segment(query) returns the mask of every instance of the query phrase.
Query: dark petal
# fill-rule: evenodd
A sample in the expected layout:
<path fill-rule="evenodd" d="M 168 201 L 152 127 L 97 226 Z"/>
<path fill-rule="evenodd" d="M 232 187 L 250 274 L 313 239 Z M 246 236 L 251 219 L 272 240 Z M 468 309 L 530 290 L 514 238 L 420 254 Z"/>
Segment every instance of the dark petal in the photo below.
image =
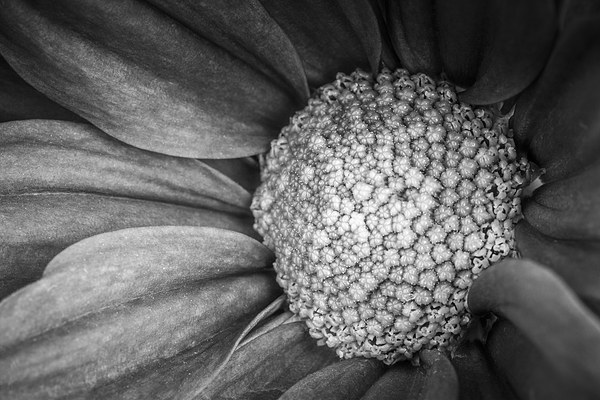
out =
<path fill-rule="evenodd" d="M 582 19 L 588 18 L 592 15 L 596 14 L 596 15 L 600 14 L 600 2 L 593 0 L 562 0 L 561 3 L 559 18 L 560 24 L 560 28 L 564 29 L 573 24 L 577 24 Z"/>
<path fill-rule="evenodd" d="M 159 9 L 200 36 L 216 44 L 282 85 L 282 90 L 290 91 L 292 96 L 298 99 L 300 105 L 308 101 L 309 91 L 301 60 L 289 39 L 281 28 L 269 15 L 258 0 L 247 0 L 242 2 L 234 0 L 220 1 L 217 6 L 212 2 L 207 3 L 190 0 L 181 1 L 165 0 L 146 0 Z"/>
<path fill-rule="evenodd" d="M 253 157 L 245 157 L 247 158 L 229 159 L 202 159 L 201 162 L 221 172 L 231 178 L 241 186 L 245 188 L 248 192 L 253 193 L 260 183 L 260 168 L 258 160 Z"/>
<path fill-rule="evenodd" d="M 519 251 L 523 257 L 531 259 L 550 268 L 560 276 L 582 300 L 600 314 L 600 241 L 557 240 L 542 234 L 525 221 L 517 224 L 516 235 Z"/>
<path fill-rule="evenodd" d="M 374 7 L 369 0 L 337 0 L 343 11 L 353 29 L 357 34 L 369 61 L 370 69 L 373 73 L 377 73 L 380 68 L 382 53 L 382 42 L 380 28 L 380 21 L 376 14 Z"/>
<path fill-rule="evenodd" d="M 358 67 L 368 70 L 375 61 L 368 58 L 374 55 L 372 46 L 365 48 L 367 42 L 379 47 L 378 41 L 370 42 L 379 38 L 376 32 L 378 27 L 374 12 L 367 0 L 361 0 L 357 2 L 337 1 L 312 1 L 308 2 L 269 0 L 260 0 L 267 11 L 286 33 L 297 50 L 303 63 L 310 88 L 316 88 L 335 79 L 336 73 L 341 72 L 350 73 Z M 363 21 L 357 19 L 358 13 L 362 14 Z"/>
<path fill-rule="evenodd" d="M 46 119 L 44 118 L 74 121 L 83 121 L 82 118 L 54 102 L 25 82 L 10 66 L 1 56 L 0 58 L 0 122 L 37 118 Z"/>
<path fill-rule="evenodd" d="M 252 236 L 256 236 L 252 228 L 252 219 L 239 217 L 217 211 L 180 206 L 165 203 L 98 194 L 80 193 L 38 193 L 34 194 L 8 195 L 0 196 L 0 249 L 2 261 L 0 265 L 0 298 L 39 278 L 47 263 L 56 255 L 68 246 L 85 238 L 101 233 L 131 227 L 171 225 L 212 226 L 241 232 Z"/>
<path fill-rule="evenodd" d="M 472 104 L 491 104 L 505 100 L 519 93 L 533 82 L 544 66 L 554 43 L 557 27 L 557 15 L 554 2 L 543 0 L 522 1 L 518 0 L 495 0 L 489 4 L 483 17 L 486 28 L 482 50 L 481 61 L 474 84 L 459 96 L 462 101 Z"/>
<path fill-rule="evenodd" d="M 55 101 L 77 113 L 111 135 L 137 147 L 172 155 L 201 158 L 232 158 L 255 154 L 267 150 L 270 141 L 286 121 L 294 107 L 294 100 L 273 80 L 208 39 L 196 34 L 150 5 L 134 1 L 79 1 L 63 0 L 52 4 L 27 1 L 5 1 L 0 19 L 0 50 L 15 70 L 28 82 Z"/>
<path fill-rule="evenodd" d="M 590 397 L 600 395 L 600 320 L 586 307 L 560 278 L 548 269 L 530 261 L 510 259 L 495 265 L 482 272 L 469 291 L 468 304 L 471 311 L 476 314 L 492 312 L 512 322 L 541 354 L 537 363 L 542 366 L 541 370 L 553 370 L 557 376 Z M 516 363 L 520 363 L 520 355 L 512 353 Z M 526 351 L 522 357 L 526 362 L 529 355 Z M 515 373 L 504 368 L 503 373 Z M 503 353 L 505 349 L 499 349 L 499 353 Z M 516 390 L 521 388 L 512 387 Z"/>
<path fill-rule="evenodd" d="M 452 363 L 456 370 L 458 376 L 461 400 L 503 400 L 516 399 L 509 386 L 500 379 L 496 371 L 488 358 L 486 351 L 481 342 L 467 341 L 466 339 L 453 354 Z"/>
<path fill-rule="evenodd" d="M 314 399 L 345 400 L 358 400 L 365 394 L 368 389 L 384 372 L 384 367 L 382 363 L 373 359 L 357 358 L 353 358 L 338 362 L 313 373 L 298 382 L 288 390 L 281 396 L 280 400 L 309 400 Z"/>
<path fill-rule="evenodd" d="M 198 394 L 200 399 L 209 399 L 213 400 L 224 399 L 262 400 L 277 399 L 293 384 L 307 375 L 336 362 L 337 358 L 332 350 L 326 347 L 318 347 L 315 340 L 309 336 L 304 322 L 297 322 L 282 325 L 254 339 L 236 350 L 229 361 L 215 378 Z"/>
<path fill-rule="evenodd" d="M 197 160 L 173 157 L 146 151 L 119 142 L 91 125 L 60 121 L 38 120 L 0 123 L 0 169 L 3 173 L 0 177 L 0 195 L 9 195 L 58 192 L 83 192 L 117 196 L 197 207 L 210 208 L 240 214 L 248 213 L 251 196 L 246 190 L 218 171 Z"/>
<path fill-rule="evenodd" d="M 518 399 L 571 400 L 593 400 L 598 398 L 599 392 L 578 385 L 578 381 L 573 381 L 555 368 L 549 357 L 552 357 L 550 348 L 548 352 L 543 352 L 535 345 L 535 341 L 529 339 L 511 323 L 506 320 L 501 320 L 494 325 L 487 342 L 486 348 L 495 367 L 499 371 L 498 375 L 502 380 L 507 381 Z"/>
<path fill-rule="evenodd" d="M 160 398 L 165 399 L 196 392 L 212 378 L 213 371 L 225 361 L 247 323 L 280 293 L 271 273 L 259 272 L 272 262 L 272 253 L 256 241 L 241 234 L 222 230 L 184 227 L 130 229 L 96 236 L 78 243 L 64 251 L 50 263 L 42 279 L 14 294 L 0 303 L 0 323 L 4 328 L 0 334 L 0 368 L 3 372 L 0 387 L 5 398 L 53 398 L 83 395 L 93 390 L 96 397 Z"/>
<path fill-rule="evenodd" d="M 446 400 L 458 399 L 459 387 L 456 373 L 449 359 L 440 352 L 425 350 L 420 353 L 422 365 L 418 367 L 412 365 L 408 362 L 398 363 L 388 370 L 373 385 L 361 399 L 366 400 L 391 400 L 395 399 Z"/>
<path fill-rule="evenodd" d="M 378 21 L 381 39 L 381 63 L 388 68 L 394 70 L 400 67 L 400 62 L 394 50 L 387 26 L 387 4 L 386 0 L 370 0 L 375 14 Z"/>
<path fill-rule="evenodd" d="M 529 149 L 529 158 L 546 170 L 543 180 L 550 181 L 571 176 L 598 159 L 600 148 L 600 75 L 598 71 L 600 67 L 600 17 L 583 19 L 579 23 L 569 26 L 561 36 L 544 72 L 536 84 L 526 91 L 517 102 L 514 117 L 514 127 L 518 140 Z"/>
<path fill-rule="evenodd" d="M 484 35 L 486 24 L 486 10 L 489 6 L 489 2 L 484 2 L 477 0 L 436 0 L 435 4 L 436 14 L 437 38 L 444 71 L 450 81 L 463 87 L 472 86 L 477 76 L 477 72 L 483 55 Z"/>
<path fill-rule="evenodd" d="M 600 162 L 597 163 L 572 177 L 559 180 L 543 185 L 535 190 L 532 197 L 523 203 L 523 214 L 525 218 L 534 228 L 548 236 L 558 239 L 573 240 L 600 240 Z"/>
<path fill-rule="evenodd" d="M 397 1 L 387 1 L 388 25 L 392 41 L 402 67 L 413 73 L 425 73 L 432 76 L 437 76 L 441 71 L 441 63 L 434 25 L 434 9 L 433 0 L 419 0 Z"/>

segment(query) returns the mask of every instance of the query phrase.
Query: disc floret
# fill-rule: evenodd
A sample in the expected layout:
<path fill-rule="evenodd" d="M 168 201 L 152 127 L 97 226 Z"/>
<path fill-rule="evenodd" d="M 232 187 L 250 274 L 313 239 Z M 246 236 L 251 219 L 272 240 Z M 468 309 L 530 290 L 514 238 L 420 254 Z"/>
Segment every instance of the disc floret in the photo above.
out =
<path fill-rule="evenodd" d="M 466 306 L 466 296 L 471 283 L 483 269 L 505 257 L 515 256 L 514 227 L 521 215 L 519 198 L 528 168 L 527 160 L 518 156 L 507 121 L 490 108 L 473 108 L 460 102 L 452 85 L 444 81 L 436 82 L 424 74 L 411 75 L 405 70 L 384 70 L 375 78 L 359 70 L 350 75 L 338 74 L 336 81 L 319 89 L 306 108 L 296 114 L 272 145 L 270 153 L 263 159 L 262 180 L 252 203 L 256 229 L 276 255 L 277 280 L 287 294 L 291 310 L 307 322 L 310 334 L 322 344 L 335 348 L 340 357 L 374 357 L 389 364 L 412 357 L 422 348 L 453 349 L 471 318 Z"/>

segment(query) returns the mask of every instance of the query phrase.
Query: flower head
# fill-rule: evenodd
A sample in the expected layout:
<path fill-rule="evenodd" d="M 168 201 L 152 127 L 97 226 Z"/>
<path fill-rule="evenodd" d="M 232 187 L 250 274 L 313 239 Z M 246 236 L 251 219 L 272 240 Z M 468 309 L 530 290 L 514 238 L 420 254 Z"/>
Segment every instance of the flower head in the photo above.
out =
<path fill-rule="evenodd" d="M 361 71 L 339 75 L 334 83 L 321 88 L 305 109 L 295 115 L 274 142 L 262 168 L 262 185 L 257 189 L 252 206 L 257 230 L 277 256 L 274 267 L 288 298 L 290 310 L 307 320 L 311 336 L 335 349 L 340 357 L 364 356 L 377 358 L 388 364 L 411 357 L 421 349 L 453 350 L 470 316 L 465 306 L 468 285 L 489 265 L 515 253 L 514 227 L 521 215 L 519 197 L 527 170 L 527 161 L 517 158 L 513 140 L 504 121 L 485 108 L 473 108 L 458 101 L 454 89 L 446 82 L 435 82 L 424 74 L 411 75 L 405 70 L 384 70 L 375 77 Z M 459 194 L 454 189 L 458 186 L 473 186 L 473 190 Z M 412 263 L 401 263 L 402 257 L 416 253 Z M 398 188 L 398 179 L 405 183 Z"/>

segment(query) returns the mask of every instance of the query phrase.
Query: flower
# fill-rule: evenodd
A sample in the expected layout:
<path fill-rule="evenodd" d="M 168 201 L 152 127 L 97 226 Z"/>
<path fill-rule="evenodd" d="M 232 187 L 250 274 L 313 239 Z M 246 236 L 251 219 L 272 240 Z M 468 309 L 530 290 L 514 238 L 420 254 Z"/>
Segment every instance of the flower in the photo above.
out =
<path fill-rule="evenodd" d="M 2 66 L 0 145 L 1 296 L 0 311 L 0 397 L 13 398 L 373 398 L 595 398 L 600 394 L 599 245 L 598 111 L 600 107 L 600 25 L 597 4 L 586 1 L 382 1 L 293 2 L 271 1 L 223 2 L 218 5 L 187 1 L 62 1 L 50 2 L 0 1 L 0 52 L 6 61 Z M 373 359 L 356 358 L 340 361 L 328 347 L 320 347 L 308 336 L 306 326 L 287 311 L 271 267 L 275 258 L 253 229 L 249 205 L 258 181 L 257 154 L 264 153 L 291 115 L 305 106 L 312 90 L 358 68 L 373 72 L 383 66 L 445 77 L 463 89 L 460 101 L 481 105 L 503 102 L 504 110 L 515 109 L 511 122 L 519 149 L 541 168 L 543 184 L 524 198 L 523 219 L 516 228 L 516 244 L 523 258 L 503 261 L 484 270 L 469 289 L 468 308 L 481 317 L 452 355 L 434 350 L 421 351 L 419 366 L 403 361 L 388 367 Z M 406 254 L 399 262 L 414 263 L 416 255 Z M 352 320 L 361 317 L 350 310 L 343 317 Z M 411 295 L 400 287 L 398 298 Z M 357 188 L 358 197 L 371 189 Z M 413 243 L 409 231 L 402 240 Z"/>

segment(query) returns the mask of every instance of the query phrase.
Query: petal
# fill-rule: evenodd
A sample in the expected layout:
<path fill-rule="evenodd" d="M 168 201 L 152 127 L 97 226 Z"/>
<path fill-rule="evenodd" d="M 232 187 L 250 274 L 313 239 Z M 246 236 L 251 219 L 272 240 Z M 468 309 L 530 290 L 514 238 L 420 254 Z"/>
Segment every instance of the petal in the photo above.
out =
<path fill-rule="evenodd" d="M 596 14 L 596 15 L 600 14 L 600 4 L 595 0 L 566 0 L 562 2 L 560 10 L 560 28 L 564 29 L 573 24 L 577 23 L 582 19 L 588 18 L 590 16 Z"/>
<path fill-rule="evenodd" d="M 189 0 L 183 1 L 159 0 L 150 0 L 149 2 L 166 14 L 193 31 L 200 36 L 216 44 L 226 50 L 272 79 L 280 82 L 282 89 L 288 91 L 302 103 L 308 101 L 309 91 L 301 60 L 289 39 L 281 28 L 270 16 L 262 6 L 258 0 L 247 0 L 243 2 L 232 0 L 220 1 L 218 7 L 213 3 L 206 3 Z"/>
<path fill-rule="evenodd" d="M 0 364 L 3 395 L 12 398 L 79 397 L 92 391 L 97 398 L 113 397 L 144 398 L 165 398 L 193 393 L 208 382 L 213 372 L 225 359 L 248 321 L 278 295 L 279 291 L 271 273 L 257 272 L 271 261 L 272 255 L 262 245 L 243 235 L 223 230 L 173 227 L 160 229 L 134 229 L 97 236 L 81 242 L 61 253 L 50 265 L 43 278 L 6 299 L 0 305 L 0 324 L 5 328 L 0 335 Z"/>
<path fill-rule="evenodd" d="M 447 400 L 458 399 L 458 381 L 456 373 L 449 359 L 440 352 L 425 350 L 420 353 L 422 364 L 419 368 L 407 362 L 399 363 L 395 365 L 379 378 L 360 400 L 420 399 L 435 400 Z"/>
<path fill-rule="evenodd" d="M 511 321 L 537 349 L 551 368 L 574 387 L 591 396 L 600 394 L 600 371 L 597 367 L 600 363 L 600 321 L 580 301 L 562 280 L 549 270 L 530 261 L 520 260 L 509 260 L 500 263 L 484 271 L 473 284 L 469 292 L 468 303 L 470 310 L 475 313 L 492 312 Z"/>
<path fill-rule="evenodd" d="M 409 1 L 387 1 L 387 9 L 389 30 L 394 47 L 403 68 L 407 69 L 412 73 L 425 73 L 436 77 L 441 71 L 441 65 L 434 26 L 434 15 L 433 1 L 411 0 Z"/>
<path fill-rule="evenodd" d="M 219 172 L 197 160 L 167 156 L 142 150 L 123 144 L 90 125 L 58 121 L 28 120 L 0 124 L 0 170 L 4 171 L 0 179 L 0 195 L 47 192 L 85 192 L 164 202 L 195 207 L 203 207 L 240 214 L 248 213 L 251 196 L 247 191 Z"/>
<path fill-rule="evenodd" d="M 600 243 L 596 241 L 577 241 L 553 239 L 539 232 L 526 222 L 523 221 L 517 225 L 516 234 L 519 251 L 523 257 L 531 259 L 548 267 L 558 274 L 587 305 L 594 308 L 600 314 L 600 257 Z"/>
<path fill-rule="evenodd" d="M 149 227 L 125 229 L 93 236 L 72 245 L 56 256 L 48 265 L 43 274 L 43 284 L 33 284 L 24 289 L 27 293 L 26 301 L 18 302 L 11 297 L 5 302 L 12 304 L 11 314 L 22 314 L 23 320 L 16 326 L 6 325 L 3 335 L 3 343 L 29 335 L 36 335 L 46 330 L 67 323 L 69 318 L 85 315 L 97 309 L 114 306 L 115 302 L 125 303 L 148 294 L 169 290 L 173 287 L 249 272 L 254 272 L 271 265 L 274 260 L 272 252 L 254 239 L 240 233 L 216 228 L 178 226 L 180 227 Z M 53 293 L 54 297 L 49 299 L 48 287 L 58 286 L 61 281 L 68 281 L 67 292 Z M 49 308 L 43 313 L 28 309 L 33 303 L 43 303 Z M 86 303 L 72 303 L 72 297 L 87 297 Z"/>
<path fill-rule="evenodd" d="M 358 36 L 369 62 L 370 70 L 374 73 L 378 72 L 380 68 L 381 58 L 383 49 L 380 28 L 380 21 L 371 2 L 367 0 L 337 0 L 349 22 L 355 32 Z"/>
<path fill-rule="evenodd" d="M 480 342 L 464 341 L 453 354 L 452 363 L 456 370 L 459 382 L 461 400 L 504 400 L 513 398 L 510 387 L 505 384 L 499 377 L 493 366 L 490 362 L 483 346 Z"/>
<path fill-rule="evenodd" d="M 558 239 L 575 240 L 600 240 L 600 161 L 591 167 L 572 177 L 545 184 L 535 190 L 532 197 L 523 203 L 523 214 L 525 218 L 534 228 L 548 236 Z"/>
<path fill-rule="evenodd" d="M 600 67 L 600 17 L 584 19 L 568 27 L 562 35 L 539 81 L 524 93 L 517 102 L 514 117 L 514 127 L 517 137 L 528 150 L 530 159 L 546 170 L 543 180 L 547 182 L 570 176 L 597 160 L 600 149 L 600 75 L 597 71 Z"/>
<path fill-rule="evenodd" d="M 206 38 L 199 36 L 150 5 L 132 0 L 95 2 L 62 0 L 51 4 L 17 1 L 5 1 L 0 19 L 0 50 L 15 70 L 29 83 L 55 101 L 80 115 L 111 135 L 127 143 L 141 148 L 172 155 L 201 158 L 232 158 L 255 154 L 267 150 L 270 141 L 285 122 L 294 108 L 294 100 L 271 79 Z"/>
<path fill-rule="evenodd" d="M 505 320 L 500 320 L 495 325 L 489 336 L 486 347 L 495 368 L 500 379 L 507 382 L 513 392 L 512 397 L 507 398 L 558 400 L 571 399 L 575 400 L 598 399 L 598 392 L 586 393 L 585 389 L 581 387 L 559 372 L 545 354 L 541 351 L 512 324 Z"/>
<path fill-rule="evenodd" d="M 370 63 L 369 56 L 373 54 L 373 48 L 365 48 L 365 44 L 376 38 L 374 33 L 378 28 L 374 12 L 367 0 L 360 0 L 356 2 L 341 1 L 316 1 L 306 2 L 271 0 L 259 0 L 267 11 L 286 33 L 298 52 L 303 63 L 309 86 L 315 88 L 334 80 L 337 73 L 342 72 L 348 73 L 353 71 L 357 68 L 370 69 Z M 362 14 L 362 21 L 356 19 L 359 9 Z"/>
<path fill-rule="evenodd" d="M 247 158 L 229 159 L 202 159 L 201 162 L 221 172 L 231 178 L 241 186 L 245 188 L 248 192 L 253 193 L 260 183 L 260 168 L 258 160 L 252 157 L 245 157 Z"/>
<path fill-rule="evenodd" d="M 394 50 L 387 26 L 388 22 L 387 21 L 388 17 L 387 12 L 387 0 L 371 0 L 372 7 L 378 21 L 381 39 L 381 64 L 384 66 L 393 70 L 399 68 L 400 68 L 400 62 Z"/>
<path fill-rule="evenodd" d="M 256 235 L 252 229 L 252 219 L 239 217 L 216 211 L 174 205 L 166 203 L 89 193 L 38 193 L 0 196 L 0 252 L 2 259 L 0 266 L 0 298 L 39 278 L 46 264 L 58 253 L 73 243 L 96 234 L 130 227 L 172 225 L 211 226 L 238 231 L 252 236 Z"/>
<path fill-rule="evenodd" d="M 81 117 L 73 113 L 54 102 L 25 82 L 10 66 L 1 56 L 0 58 L 0 122 L 16 120 L 22 120 L 34 118 L 44 118 L 75 121 L 82 121 Z"/>
<path fill-rule="evenodd" d="M 231 358 L 218 375 L 197 396 L 202 399 L 231 399 L 258 400 L 277 399 L 288 388 L 307 375 L 335 362 L 337 358 L 329 348 L 317 346 L 316 341 L 308 336 L 304 321 L 282 325 L 258 337 L 235 351 Z"/>
<path fill-rule="evenodd" d="M 481 61 L 474 84 L 459 96 L 462 101 L 472 104 L 491 104 L 505 100 L 519 93 L 533 82 L 544 66 L 554 43 L 557 27 L 555 3 L 544 0 L 521 1 L 517 0 L 508 1 L 504 0 L 497 0 L 490 3 L 484 16 L 486 29 L 482 50 Z"/>
<path fill-rule="evenodd" d="M 476 0 L 435 0 L 437 35 L 441 59 L 443 66 L 443 70 L 451 81 L 463 87 L 471 86 L 475 81 L 482 56 L 484 43 L 484 34 L 486 26 L 485 15 L 489 3 Z"/>
<path fill-rule="evenodd" d="M 304 400 L 315 399 L 348 400 L 361 399 L 368 389 L 384 372 L 383 364 L 373 359 L 357 358 L 353 358 L 338 362 L 313 373 L 298 382 L 283 394 L 279 400 Z"/>

